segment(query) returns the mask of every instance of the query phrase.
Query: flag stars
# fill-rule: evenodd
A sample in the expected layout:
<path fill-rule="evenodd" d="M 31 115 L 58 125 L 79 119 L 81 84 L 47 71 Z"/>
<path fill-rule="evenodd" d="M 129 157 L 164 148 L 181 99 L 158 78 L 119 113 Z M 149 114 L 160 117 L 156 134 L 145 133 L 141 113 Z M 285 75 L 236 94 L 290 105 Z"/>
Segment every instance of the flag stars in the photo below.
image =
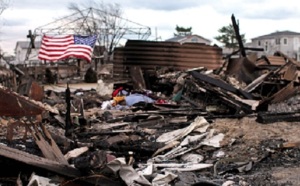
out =
<path fill-rule="evenodd" d="M 95 44 L 97 37 L 97 35 L 90 36 L 86 36 L 74 35 L 74 42 L 75 44 L 88 45 L 93 48 Z"/>

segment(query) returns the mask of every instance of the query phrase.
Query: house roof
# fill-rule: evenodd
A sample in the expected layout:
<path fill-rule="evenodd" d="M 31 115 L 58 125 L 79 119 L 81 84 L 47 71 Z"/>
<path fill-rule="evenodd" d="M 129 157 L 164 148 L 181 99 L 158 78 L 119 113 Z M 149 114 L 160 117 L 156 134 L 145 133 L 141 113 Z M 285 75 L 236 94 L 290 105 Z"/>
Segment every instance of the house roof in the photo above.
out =
<path fill-rule="evenodd" d="M 278 37 L 283 36 L 292 36 L 296 35 L 300 36 L 300 33 L 286 30 L 287 31 L 277 31 L 266 35 L 258 36 L 259 37 L 252 38 L 252 40 L 259 39 L 269 39 Z"/>
<path fill-rule="evenodd" d="M 27 49 L 29 47 L 30 41 L 17 41 L 16 46 L 16 48 L 19 44 L 20 48 L 25 49 Z M 41 42 L 42 41 L 35 41 L 35 48 L 40 48 Z"/>
<path fill-rule="evenodd" d="M 208 42 L 212 42 L 210 40 L 198 35 L 197 35 L 193 34 L 195 35 L 180 36 L 176 36 L 172 38 L 166 40 L 164 41 L 176 42 L 180 42 L 185 39 L 188 39 L 192 37 L 197 37 L 207 41 Z"/>

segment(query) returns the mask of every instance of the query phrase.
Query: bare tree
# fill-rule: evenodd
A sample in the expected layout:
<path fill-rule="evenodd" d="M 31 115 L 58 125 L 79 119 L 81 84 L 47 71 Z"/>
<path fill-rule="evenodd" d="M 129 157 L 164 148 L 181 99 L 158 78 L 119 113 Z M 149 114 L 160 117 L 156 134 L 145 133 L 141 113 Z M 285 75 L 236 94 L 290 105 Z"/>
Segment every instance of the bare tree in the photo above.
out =
<path fill-rule="evenodd" d="M 0 16 L 4 11 L 5 10 L 9 7 L 10 0 L 0 0 Z"/>
<path fill-rule="evenodd" d="M 10 0 L 0 0 L 0 16 L 9 6 Z M 0 59 L 2 59 L 6 53 L 0 48 Z"/>
<path fill-rule="evenodd" d="M 81 17 L 86 22 L 80 23 L 82 25 L 77 25 L 80 29 L 80 33 L 90 34 L 94 34 L 94 33 L 98 34 L 98 44 L 105 46 L 106 50 L 107 50 L 109 55 L 111 55 L 113 50 L 115 46 L 117 46 L 121 39 L 124 35 L 126 31 L 126 21 L 121 18 L 122 12 L 121 8 L 119 4 L 111 3 L 107 3 L 91 1 L 89 7 L 85 7 L 87 5 L 81 5 L 74 3 L 69 4 L 68 8 L 80 18 Z M 89 17 L 85 17 L 87 8 L 91 11 Z M 90 7 L 94 8 L 88 8 Z"/>
<path fill-rule="evenodd" d="M 151 34 L 151 28 L 129 20 L 121 17 L 123 13 L 119 4 L 111 3 L 105 3 L 97 1 L 89 1 L 88 3 L 82 4 L 71 3 L 68 7 L 71 12 L 71 15 L 66 16 L 55 20 L 55 21 L 39 27 L 34 30 L 34 36 L 41 36 L 45 34 L 53 35 L 70 34 L 76 34 L 89 35 L 98 34 L 97 44 L 104 47 L 108 54 L 108 59 L 110 59 L 110 55 L 112 54 L 115 47 L 120 46 L 121 42 L 125 41 L 128 39 L 135 39 L 146 40 Z"/>

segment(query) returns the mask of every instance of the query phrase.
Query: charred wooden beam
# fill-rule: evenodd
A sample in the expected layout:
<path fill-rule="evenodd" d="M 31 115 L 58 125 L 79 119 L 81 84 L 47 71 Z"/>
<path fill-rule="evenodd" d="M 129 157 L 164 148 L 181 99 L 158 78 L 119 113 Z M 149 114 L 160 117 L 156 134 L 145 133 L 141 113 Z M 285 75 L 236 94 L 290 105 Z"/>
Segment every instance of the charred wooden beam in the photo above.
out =
<path fill-rule="evenodd" d="M 87 138 L 85 137 L 98 136 L 102 136 L 106 135 L 110 136 L 122 133 L 132 133 L 137 134 L 141 133 L 139 131 L 129 130 L 114 130 L 110 131 L 97 131 L 85 132 L 81 132 L 76 135 L 80 137 L 84 137 Z"/>
<path fill-rule="evenodd" d="M 227 95 L 226 92 L 224 92 L 220 91 L 219 93 L 218 91 L 218 98 L 221 98 L 219 99 L 230 108 L 236 111 L 235 114 L 236 115 L 238 116 L 240 111 L 243 110 L 245 113 L 250 114 L 248 113 L 253 113 L 253 111 L 251 107 L 251 105 L 245 104 Z"/>
<path fill-rule="evenodd" d="M 79 171 L 71 166 L 64 164 L 48 159 L 34 155 L 15 149 L 2 145 L 0 145 L 0 156 L 1 156 L 18 161 L 30 165 L 48 170 L 59 174 L 71 177 L 76 177 L 81 175 L 80 171 Z"/>
<path fill-rule="evenodd" d="M 201 105 L 197 104 L 198 103 L 194 101 L 187 97 L 183 95 L 181 97 L 186 101 L 192 105 L 193 107 L 197 108 L 201 108 Z"/>
<path fill-rule="evenodd" d="M 260 123 L 266 124 L 271 123 L 284 121 L 289 122 L 299 121 L 300 119 L 300 113 L 294 113 L 296 112 L 290 113 L 274 113 L 260 112 L 262 113 L 258 113 L 258 115 L 256 121 Z"/>
<path fill-rule="evenodd" d="M 237 54 L 241 51 L 239 50 L 235 51 L 233 51 L 233 52 L 227 55 L 226 56 L 227 59 L 232 58 L 230 57 Z"/>
<path fill-rule="evenodd" d="M 246 53 L 245 50 L 241 36 L 239 32 L 239 25 L 236 23 L 235 16 L 234 17 L 233 13 L 231 17 L 234 30 L 235 30 L 236 38 L 238 42 L 241 54 L 243 57 L 246 57 Z"/>
<path fill-rule="evenodd" d="M 30 45 L 27 50 L 25 58 L 24 62 L 25 61 L 27 61 L 31 52 L 32 48 L 35 48 L 35 38 L 36 36 L 32 34 L 32 32 L 30 29 L 27 36 L 27 38 L 31 39 L 30 40 Z"/>
<path fill-rule="evenodd" d="M 35 37 L 32 33 L 31 29 L 30 31 L 29 29 L 27 37 L 28 39 L 29 37 L 30 41 L 31 48 L 35 48 L 35 42 L 34 44 Z"/>
<path fill-rule="evenodd" d="M 138 140 L 140 141 L 133 141 L 125 144 L 120 143 L 111 145 L 109 148 L 112 151 L 119 152 L 117 153 L 125 154 L 130 151 L 132 151 L 136 160 L 148 160 L 152 155 L 154 153 L 160 148 L 161 148 L 166 145 L 163 143 L 147 141 L 143 140 Z"/>
<path fill-rule="evenodd" d="M 264 49 L 262 48 L 246 47 L 243 48 L 246 50 L 259 51 L 264 51 Z"/>
<path fill-rule="evenodd" d="M 224 90 L 231 92 L 237 95 L 242 95 L 244 98 L 249 99 L 253 99 L 253 96 L 249 93 L 242 90 L 238 89 L 227 83 L 221 80 L 213 78 L 207 75 L 199 73 L 200 72 L 193 71 L 191 72 L 190 72 L 194 78 L 199 79 L 197 80 L 203 81 L 212 85 L 219 87 Z"/>
<path fill-rule="evenodd" d="M 35 125 L 31 127 L 34 128 L 30 130 L 34 138 L 36 143 L 41 150 L 44 156 L 49 159 L 56 161 L 62 164 L 68 165 L 68 163 L 66 159 L 64 157 L 62 153 L 56 143 L 53 139 L 48 131 L 43 124 L 35 124 Z"/>
<path fill-rule="evenodd" d="M 71 131 L 70 132 L 71 128 L 71 94 L 68 83 L 67 85 L 67 88 L 65 92 L 66 93 L 66 97 L 65 99 L 67 107 L 66 108 L 65 124 L 65 135 L 66 137 L 69 136 Z"/>
<path fill-rule="evenodd" d="M 294 95 L 299 91 L 299 87 L 295 87 L 294 84 L 294 82 L 290 82 L 290 83 L 285 86 L 285 87 L 281 89 L 277 92 L 275 93 L 271 96 L 265 99 L 260 102 L 257 108 L 257 110 L 262 111 L 266 111 L 268 109 L 268 105 L 274 103 L 278 103 L 283 101 Z"/>
<path fill-rule="evenodd" d="M 0 156 L 1 160 L 7 160 L 7 161 L 9 166 L 14 167 L 9 171 L 13 173 L 17 171 L 18 175 L 20 172 L 20 170 L 29 171 L 40 172 L 42 171 L 46 173 L 52 173 L 64 176 L 67 182 L 69 181 L 72 185 L 97 185 L 97 183 L 101 183 L 101 185 L 106 186 L 118 186 L 122 184 L 104 176 L 87 176 L 77 169 L 72 166 L 59 163 L 59 162 L 55 161 L 28 153 L 17 149 L 11 148 L 0 144 Z M 16 162 L 17 163 L 12 165 L 12 162 Z M 14 165 L 18 165 L 15 168 Z M 3 167 L 3 164 L 0 165 Z M 0 162 L 3 163 L 3 161 Z"/>

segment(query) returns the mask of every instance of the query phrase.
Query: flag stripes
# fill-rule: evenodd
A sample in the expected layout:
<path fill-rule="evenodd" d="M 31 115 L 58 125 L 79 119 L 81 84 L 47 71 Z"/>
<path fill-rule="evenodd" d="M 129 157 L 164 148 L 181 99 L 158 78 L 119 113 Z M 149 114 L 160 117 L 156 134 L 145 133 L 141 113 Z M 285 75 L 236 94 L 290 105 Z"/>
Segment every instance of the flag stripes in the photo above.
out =
<path fill-rule="evenodd" d="M 67 36 L 48 36 L 44 35 L 42 39 L 41 47 L 40 48 L 38 57 L 40 60 L 44 60 L 54 62 L 65 59 L 70 58 L 76 58 L 83 59 L 89 62 L 91 61 L 91 57 L 92 53 L 97 37 L 96 35 L 90 36 L 69 35 Z"/>

